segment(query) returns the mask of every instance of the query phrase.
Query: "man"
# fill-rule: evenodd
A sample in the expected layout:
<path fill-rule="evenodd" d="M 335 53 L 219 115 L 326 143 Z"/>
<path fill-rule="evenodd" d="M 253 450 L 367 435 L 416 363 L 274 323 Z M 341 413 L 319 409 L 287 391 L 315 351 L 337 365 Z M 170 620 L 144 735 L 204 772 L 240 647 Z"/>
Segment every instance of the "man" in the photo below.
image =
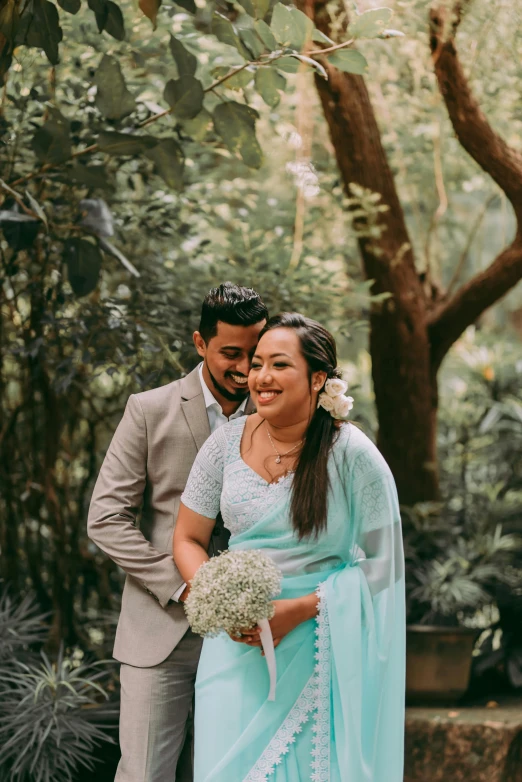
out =
<path fill-rule="evenodd" d="M 107 453 L 94 490 L 88 517 L 88 536 L 127 573 L 113 655 L 121 664 L 121 697 L 120 740 L 122 755 L 115 782 L 188 782 L 192 777 L 191 764 L 179 763 L 191 711 L 195 678 L 202 640 L 190 631 L 181 603 L 186 588 L 172 558 L 172 537 L 180 499 L 197 452 L 212 431 L 229 419 L 247 413 L 247 377 L 260 332 L 269 314 L 257 292 L 227 282 L 210 291 L 203 303 L 199 330 L 194 335 L 194 344 L 204 362 L 185 377 L 166 386 L 131 396 Z M 215 551 L 226 547 L 226 537 L 218 522 L 211 546 Z M 140 528 L 136 527 L 138 508 L 142 507 Z"/>

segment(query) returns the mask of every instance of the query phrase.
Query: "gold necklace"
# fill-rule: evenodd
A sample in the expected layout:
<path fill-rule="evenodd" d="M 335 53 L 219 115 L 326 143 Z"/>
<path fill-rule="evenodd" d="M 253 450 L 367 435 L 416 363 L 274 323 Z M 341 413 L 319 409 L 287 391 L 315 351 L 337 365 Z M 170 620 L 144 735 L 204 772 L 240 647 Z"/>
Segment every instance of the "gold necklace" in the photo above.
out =
<path fill-rule="evenodd" d="M 293 452 L 302 442 L 301 440 L 297 443 L 290 449 L 286 452 L 282 453 L 279 452 L 275 445 L 268 429 L 268 424 L 266 430 L 270 442 L 276 454 L 275 460 L 276 464 L 281 464 L 282 458 Z M 266 424 L 266 418 L 265 421 Z"/>

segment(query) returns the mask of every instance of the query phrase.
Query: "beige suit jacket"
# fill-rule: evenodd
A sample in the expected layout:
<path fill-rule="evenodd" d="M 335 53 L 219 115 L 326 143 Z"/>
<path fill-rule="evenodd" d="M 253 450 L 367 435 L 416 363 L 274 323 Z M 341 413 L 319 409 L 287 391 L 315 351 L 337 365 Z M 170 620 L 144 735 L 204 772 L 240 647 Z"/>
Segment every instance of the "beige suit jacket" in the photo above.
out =
<path fill-rule="evenodd" d="M 172 559 L 172 538 L 181 496 L 198 450 L 210 434 L 209 422 L 197 368 L 183 379 L 153 390 L 130 396 L 122 419 L 111 442 L 95 486 L 88 515 L 88 536 L 127 573 L 114 648 L 114 657 L 121 662 L 140 667 L 147 667 L 159 664 L 170 654 L 187 630 L 188 625 L 182 604 L 168 604 L 169 600 L 184 582 Z M 226 548 L 226 537 L 219 539 L 224 529 L 218 523 L 213 538 L 215 548 Z M 135 521 L 141 506 L 142 511 L 139 529 Z"/>

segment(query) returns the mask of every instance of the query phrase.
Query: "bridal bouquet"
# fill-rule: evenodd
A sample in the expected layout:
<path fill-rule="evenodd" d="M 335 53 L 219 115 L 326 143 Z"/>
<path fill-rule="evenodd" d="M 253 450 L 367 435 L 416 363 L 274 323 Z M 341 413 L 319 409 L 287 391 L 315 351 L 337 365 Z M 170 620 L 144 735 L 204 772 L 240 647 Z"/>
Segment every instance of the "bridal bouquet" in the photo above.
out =
<path fill-rule="evenodd" d="M 186 614 L 192 630 L 199 635 L 211 637 L 223 632 L 240 637 L 241 629 L 250 628 L 258 625 L 261 629 L 261 641 L 270 673 L 270 689 L 269 700 L 275 700 L 275 659 L 272 635 L 268 621 L 274 615 L 273 598 L 280 594 L 282 574 L 268 556 L 258 550 L 231 550 L 211 559 L 199 567 L 191 582 L 190 591 L 184 603 Z"/>

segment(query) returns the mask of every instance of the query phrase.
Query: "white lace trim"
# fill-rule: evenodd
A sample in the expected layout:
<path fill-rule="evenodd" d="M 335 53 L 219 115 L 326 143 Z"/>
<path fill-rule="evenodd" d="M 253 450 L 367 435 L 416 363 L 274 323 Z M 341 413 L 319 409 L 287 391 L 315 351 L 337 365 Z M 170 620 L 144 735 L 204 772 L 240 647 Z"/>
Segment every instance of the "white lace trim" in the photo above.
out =
<path fill-rule="evenodd" d="M 296 737 L 302 730 L 302 725 L 308 721 L 310 712 L 316 707 L 316 675 L 313 673 L 290 712 L 261 756 L 242 782 L 267 782 L 270 775 L 274 773 L 276 766 L 281 763 L 282 756 L 288 753 L 290 745 L 296 741 Z"/>
<path fill-rule="evenodd" d="M 317 650 L 315 654 L 316 662 L 314 672 L 290 712 L 273 738 L 243 782 L 268 782 L 268 777 L 275 772 L 276 766 L 280 764 L 283 756 L 288 753 L 290 745 L 295 743 L 297 735 L 302 732 L 302 725 L 308 721 L 310 713 L 314 712 L 312 761 L 311 766 L 312 770 L 310 778 L 312 782 L 329 782 L 330 778 L 330 632 L 325 587 L 324 582 L 315 590 L 319 600 L 315 634 L 317 638 L 315 644 Z"/>
<path fill-rule="evenodd" d="M 319 598 L 316 631 L 317 639 L 315 644 L 317 649 L 315 656 L 316 661 L 315 672 L 315 696 L 316 700 L 313 729 L 312 770 L 311 778 L 312 782 L 329 782 L 330 778 L 330 701 L 331 667 L 331 651 L 330 630 L 325 583 L 321 583 L 315 592 Z"/>

